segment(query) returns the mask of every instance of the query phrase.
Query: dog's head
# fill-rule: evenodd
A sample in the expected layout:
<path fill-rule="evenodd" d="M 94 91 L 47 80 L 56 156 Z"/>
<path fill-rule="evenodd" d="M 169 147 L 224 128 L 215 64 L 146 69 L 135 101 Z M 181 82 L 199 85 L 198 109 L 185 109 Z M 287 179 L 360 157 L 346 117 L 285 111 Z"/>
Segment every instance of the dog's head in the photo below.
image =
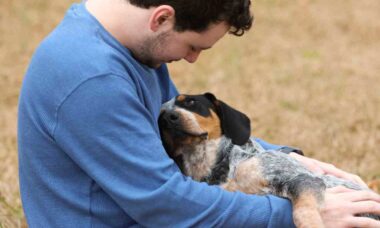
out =
<path fill-rule="evenodd" d="M 211 93 L 206 93 L 202 95 L 180 95 L 171 100 L 163 105 L 159 119 L 159 123 L 160 131 L 164 146 L 170 157 L 174 158 L 179 156 L 177 148 L 195 145 L 207 140 L 215 139 L 219 138 L 223 135 L 231 139 L 233 144 L 242 145 L 246 143 L 249 139 L 251 130 L 249 118 L 244 114 L 236 110 L 218 99 Z"/>

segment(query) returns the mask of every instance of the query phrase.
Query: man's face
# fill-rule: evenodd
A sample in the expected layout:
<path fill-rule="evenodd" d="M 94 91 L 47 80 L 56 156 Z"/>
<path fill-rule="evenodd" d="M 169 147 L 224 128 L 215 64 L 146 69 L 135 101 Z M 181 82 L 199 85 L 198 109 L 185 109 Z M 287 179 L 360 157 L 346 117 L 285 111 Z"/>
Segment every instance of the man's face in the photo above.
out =
<path fill-rule="evenodd" d="M 229 29 L 228 25 L 224 23 L 218 23 L 209 27 L 206 31 L 199 33 L 191 31 L 179 32 L 172 30 L 164 31 L 147 38 L 143 41 L 139 47 L 132 51 L 134 57 L 142 63 L 150 67 L 155 68 L 159 67 L 162 63 L 169 63 L 173 61 L 177 61 L 184 59 L 190 63 L 192 63 L 196 61 L 201 51 L 211 48 L 216 42 L 226 34 Z"/>

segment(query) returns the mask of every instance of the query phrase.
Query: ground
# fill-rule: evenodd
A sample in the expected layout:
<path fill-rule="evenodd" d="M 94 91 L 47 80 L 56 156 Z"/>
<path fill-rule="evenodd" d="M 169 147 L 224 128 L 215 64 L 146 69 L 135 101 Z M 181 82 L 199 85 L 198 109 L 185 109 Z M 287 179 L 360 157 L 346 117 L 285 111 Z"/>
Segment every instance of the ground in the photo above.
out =
<path fill-rule="evenodd" d="M 252 121 L 253 134 L 274 143 L 301 147 L 307 155 L 333 164 L 345 170 L 358 174 L 367 182 L 380 179 L 380 116 L 380 53 L 380 1 L 376 0 L 355 1 L 351 0 L 255 0 L 252 7 L 255 13 L 255 22 L 253 28 L 243 37 L 228 36 L 219 43 L 213 49 L 202 54 L 197 63 L 192 65 L 185 62 L 170 64 L 170 69 L 173 79 L 182 93 L 202 93 L 208 91 L 213 92 L 216 96 L 248 114 Z M 18 96 L 22 79 L 33 51 L 41 40 L 59 23 L 72 0 L 55 1 L 35 0 L 0 0 L 0 184 L 0 227 L 25 227 L 18 186 L 17 147 L 16 143 L 17 109 Z"/>

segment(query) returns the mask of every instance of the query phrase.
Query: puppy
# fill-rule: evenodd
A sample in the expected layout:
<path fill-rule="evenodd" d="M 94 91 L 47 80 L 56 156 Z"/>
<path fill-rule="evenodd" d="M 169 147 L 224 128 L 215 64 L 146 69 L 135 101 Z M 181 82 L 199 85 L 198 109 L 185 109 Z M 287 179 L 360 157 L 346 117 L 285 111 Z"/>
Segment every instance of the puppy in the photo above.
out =
<path fill-rule="evenodd" d="M 293 205 L 293 219 L 297 227 L 323 227 L 323 222 L 318 210 L 323 202 L 325 189 L 339 185 L 358 190 L 363 189 L 360 185 L 328 175 L 318 175 L 311 172 L 296 160 L 281 151 L 275 150 L 266 151 L 251 135 L 250 121 L 247 116 L 219 100 L 212 93 L 206 93 L 202 95 L 180 95 L 163 105 L 159 119 L 160 134 L 165 148 L 168 154 L 176 163 L 184 174 L 198 181 L 204 181 L 211 185 L 218 185 L 229 191 L 239 191 L 251 194 L 272 194 L 290 199 Z M 373 218 L 380 219 L 379 215 L 365 215 Z"/>

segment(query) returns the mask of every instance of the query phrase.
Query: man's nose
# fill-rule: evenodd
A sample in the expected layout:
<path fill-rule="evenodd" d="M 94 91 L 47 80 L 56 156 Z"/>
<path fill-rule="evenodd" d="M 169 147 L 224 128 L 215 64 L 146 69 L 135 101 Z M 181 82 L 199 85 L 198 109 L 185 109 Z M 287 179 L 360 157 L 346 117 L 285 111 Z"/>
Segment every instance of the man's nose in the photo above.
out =
<path fill-rule="evenodd" d="M 191 51 L 191 53 L 190 51 L 186 57 L 183 58 L 190 63 L 194 63 L 196 61 L 200 54 L 200 51 Z"/>

